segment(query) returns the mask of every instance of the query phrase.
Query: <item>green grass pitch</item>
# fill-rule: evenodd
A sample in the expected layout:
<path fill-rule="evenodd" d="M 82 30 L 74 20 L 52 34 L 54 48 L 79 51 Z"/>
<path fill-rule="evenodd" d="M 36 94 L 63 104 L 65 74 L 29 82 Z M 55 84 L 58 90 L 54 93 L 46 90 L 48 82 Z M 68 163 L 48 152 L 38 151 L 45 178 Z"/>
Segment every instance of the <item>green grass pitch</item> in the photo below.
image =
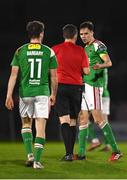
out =
<path fill-rule="evenodd" d="M 25 164 L 26 157 L 24 147 L 22 143 L 14 143 L 0 142 L 0 179 L 55 179 L 127 179 L 127 157 L 126 153 L 127 149 L 127 143 L 119 143 L 120 150 L 122 151 L 124 155 L 123 156 L 119 161 L 115 162 L 108 162 L 108 158 L 110 157 L 111 153 L 112 152 L 99 152 L 99 148 L 91 152 L 87 152 L 87 159 L 82 161 L 64 162 L 60 161 L 60 159 L 64 154 L 64 147 L 62 142 L 47 142 L 45 146 L 45 149 L 43 153 L 42 161 L 44 165 L 45 168 L 41 170 L 25 167 L 24 162 Z M 77 151 L 77 145 L 76 143 L 75 151 Z"/>

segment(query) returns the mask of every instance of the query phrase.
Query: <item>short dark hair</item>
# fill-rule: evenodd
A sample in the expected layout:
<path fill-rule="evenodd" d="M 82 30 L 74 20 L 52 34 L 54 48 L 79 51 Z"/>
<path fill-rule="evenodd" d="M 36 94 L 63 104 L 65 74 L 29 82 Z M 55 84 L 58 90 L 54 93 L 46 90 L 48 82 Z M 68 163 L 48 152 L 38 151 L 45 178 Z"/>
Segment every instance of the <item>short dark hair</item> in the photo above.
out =
<path fill-rule="evenodd" d="M 77 33 L 78 35 L 78 30 L 76 26 L 72 24 L 68 24 L 64 26 L 63 29 L 63 37 L 66 39 L 72 39 Z"/>
<path fill-rule="evenodd" d="M 26 27 L 26 29 L 28 33 L 29 38 L 37 38 L 41 35 L 39 34 L 44 31 L 44 23 L 43 23 L 39 21 L 31 21 L 30 23 L 29 21 Z"/>
<path fill-rule="evenodd" d="M 80 29 L 84 28 L 88 28 L 91 32 L 92 31 L 94 30 L 94 26 L 92 22 L 90 21 L 86 21 L 80 24 Z"/>

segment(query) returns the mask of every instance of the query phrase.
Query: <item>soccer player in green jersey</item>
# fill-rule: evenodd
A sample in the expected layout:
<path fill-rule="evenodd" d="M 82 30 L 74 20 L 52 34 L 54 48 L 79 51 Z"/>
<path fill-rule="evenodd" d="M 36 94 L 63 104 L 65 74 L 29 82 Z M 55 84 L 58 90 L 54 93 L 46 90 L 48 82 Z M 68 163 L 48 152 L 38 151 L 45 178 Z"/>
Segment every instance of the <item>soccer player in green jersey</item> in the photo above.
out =
<path fill-rule="evenodd" d="M 36 169 L 40 169 L 44 167 L 40 162 L 42 152 L 44 147 L 45 141 L 45 132 L 46 120 L 48 117 L 51 105 L 54 105 L 57 89 L 57 71 L 56 73 L 57 63 L 56 58 L 53 50 L 47 46 L 42 44 L 42 42 L 44 35 L 44 24 L 39 21 L 32 21 L 27 23 L 27 30 L 30 41 L 29 43 L 24 45 L 17 49 L 15 53 L 11 64 L 12 68 L 10 78 L 8 83 L 8 87 L 6 100 L 5 104 L 8 109 L 11 110 L 13 109 L 14 105 L 13 97 L 12 96 L 18 74 L 19 74 L 19 94 L 20 98 L 19 105 L 20 114 L 22 121 L 22 128 L 21 132 L 23 140 L 27 154 L 28 159 L 26 163 L 27 166 L 32 166 Z M 33 155 L 32 144 L 33 140 L 32 131 L 32 122 L 33 118 L 35 119 L 36 135 L 34 143 L 34 153 Z M 49 88 L 49 82 L 48 78 L 50 73 L 51 80 L 51 94 Z"/>
<path fill-rule="evenodd" d="M 103 87 L 102 102 L 102 110 L 103 116 L 106 121 L 108 121 L 108 117 L 110 113 L 110 96 L 109 91 L 107 85 L 108 87 L 108 70 L 106 67 L 103 72 L 103 82 L 104 80 Z M 94 129 L 94 125 L 90 120 L 89 123 L 89 136 L 91 140 L 91 143 L 89 149 L 88 147 L 88 151 L 91 151 L 99 147 L 100 147 L 101 143 L 99 139 L 96 134 L 95 130 Z M 100 151 L 109 151 L 111 148 L 106 138 L 104 136 L 104 146 L 101 150 L 100 148 Z"/>
<path fill-rule="evenodd" d="M 118 148 L 111 128 L 108 122 L 103 118 L 102 111 L 102 103 L 103 83 L 103 69 L 112 66 L 112 63 L 108 54 L 106 46 L 100 41 L 95 39 L 94 36 L 94 30 L 93 23 L 89 21 L 85 22 L 83 22 L 80 26 L 80 36 L 83 42 L 86 46 L 85 47 L 86 52 L 88 56 L 90 64 L 90 73 L 89 75 L 85 75 L 83 76 L 83 80 L 85 84 L 85 92 L 83 93 L 82 100 L 82 105 L 79 120 L 79 150 L 77 158 L 78 159 L 80 160 L 85 159 L 86 153 L 86 141 L 88 134 L 88 125 L 89 113 L 91 113 L 95 121 L 101 129 L 105 137 L 109 143 L 112 149 L 112 154 L 109 160 L 112 161 L 118 160 L 122 155 Z"/>

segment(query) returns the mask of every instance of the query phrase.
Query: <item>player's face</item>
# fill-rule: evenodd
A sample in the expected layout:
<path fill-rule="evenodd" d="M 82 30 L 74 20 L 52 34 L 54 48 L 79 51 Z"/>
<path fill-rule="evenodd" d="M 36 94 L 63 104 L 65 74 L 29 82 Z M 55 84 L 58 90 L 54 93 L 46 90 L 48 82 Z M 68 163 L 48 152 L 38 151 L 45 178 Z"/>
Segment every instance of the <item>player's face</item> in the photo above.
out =
<path fill-rule="evenodd" d="M 91 31 L 87 28 L 83 28 L 81 29 L 80 30 L 80 37 L 85 44 L 89 44 L 93 38 L 93 31 Z"/>

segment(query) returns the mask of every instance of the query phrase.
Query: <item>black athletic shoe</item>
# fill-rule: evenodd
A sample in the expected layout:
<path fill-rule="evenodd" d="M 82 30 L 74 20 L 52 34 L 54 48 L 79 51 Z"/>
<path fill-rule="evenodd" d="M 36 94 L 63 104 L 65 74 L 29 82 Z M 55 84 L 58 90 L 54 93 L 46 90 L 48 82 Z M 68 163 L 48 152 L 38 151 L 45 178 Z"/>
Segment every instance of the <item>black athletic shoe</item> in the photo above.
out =
<path fill-rule="evenodd" d="M 66 155 L 60 160 L 63 161 L 72 161 L 73 159 L 73 155 L 71 154 L 67 155 Z"/>
<path fill-rule="evenodd" d="M 29 167 L 33 167 L 33 163 L 34 161 L 27 160 L 25 163 L 26 166 Z"/>
<path fill-rule="evenodd" d="M 34 158 L 33 153 L 32 155 L 28 155 L 28 159 L 25 163 L 26 166 L 28 167 L 32 167 L 33 166 Z"/>

